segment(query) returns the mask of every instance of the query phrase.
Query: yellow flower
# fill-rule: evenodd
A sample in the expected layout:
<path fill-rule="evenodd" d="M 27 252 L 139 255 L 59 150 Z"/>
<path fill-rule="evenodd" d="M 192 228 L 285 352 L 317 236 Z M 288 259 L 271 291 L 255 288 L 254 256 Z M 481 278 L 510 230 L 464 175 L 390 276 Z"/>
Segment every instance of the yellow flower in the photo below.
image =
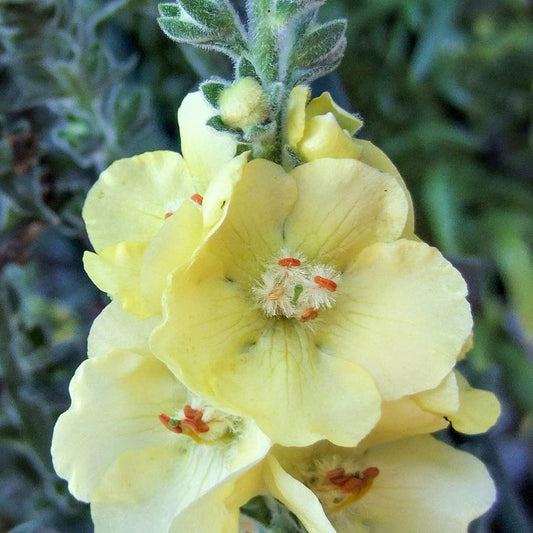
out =
<path fill-rule="evenodd" d="M 287 105 L 287 114 L 284 126 L 284 142 L 286 146 L 303 160 L 308 162 L 321 158 L 352 158 L 357 159 L 381 171 L 392 175 L 397 179 L 403 190 L 409 205 L 409 209 L 403 236 L 407 238 L 412 238 L 414 234 L 414 212 L 411 198 L 404 181 L 397 169 L 384 152 L 369 141 L 352 137 L 363 125 L 361 120 L 338 106 L 333 100 L 329 92 L 325 92 L 320 96 L 309 101 L 311 93 L 309 86 L 300 85 L 293 88 L 288 98 Z M 288 168 L 292 167 L 285 151 L 284 156 L 284 165 Z"/>
<path fill-rule="evenodd" d="M 225 413 L 186 389 L 165 366 L 149 352 L 147 339 L 141 332 L 148 333 L 152 324 L 126 314 L 116 303 L 99 318 L 92 334 L 91 357 L 78 368 L 70 386 L 72 405 L 58 420 L 53 435 L 52 454 L 56 473 L 69 481 L 69 489 L 77 499 L 91 502 L 91 512 L 97 533 L 132 533 L 180 531 L 201 531 L 205 529 L 182 529 L 180 518 L 182 513 L 194 506 L 196 501 L 212 489 L 227 482 L 235 483 L 237 478 L 263 459 L 270 447 L 270 442 L 252 421 Z M 100 343 L 94 338 L 100 332 L 106 332 L 107 337 Z M 115 348 L 103 354 L 111 342 Z M 217 531 L 217 524 L 213 521 L 211 531 Z"/>
<path fill-rule="evenodd" d="M 434 249 L 422 243 L 399 238 L 404 230 L 409 206 L 396 179 L 354 159 L 321 159 L 296 167 L 288 176 L 280 166 L 260 159 L 246 164 L 233 192 L 225 218 L 187 267 L 175 272 L 164 295 L 165 314 L 163 323 L 152 335 L 151 346 L 155 353 L 191 388 L 225 408 L 251 418 L 276 442 L 289 446 L 307 445 L 324 438 L 343 446 L 355 446 L 378 421 L 380 398 L 390 401 L 436 387 L 452 369 L 472 326 L 465 284 L 458 272 Z"/>
<path fill-rule="evenodd" d="M 427 435 L 422 435 L 367 448 L 340 448 L 324 441 L 308 448 L 284 448 L 276 446 L 267 459 L 268 467 L 265 471 L 266 484 L 272 494 L 298 516 L 309 533 L 363 533 L 369 531 L 380 533 L 410 533 L 424 531 L 439 533 L 453 533 L 466 532 L 469 523 L 489 509 L 495 498 L 494 485 L 483 464 L 473 456 L 453 448 Z"/>
<path fill-rule="evenodd" d="M 178 112 L 183 157 L 177 153 L 166 151 L 153 152 L 117 161 L 104 171 L 89 193 L 83 211 L 89 237 L 96 253 L 86 252 L 83 263 L 91 278 L 99 288 L 120 300 L 126 310 L 145 318 L 160 311 L 160 295 L 169 271 L 188 259 L 204 231 L 214 224 L 223 212 L 222 206 L 231 188 L 231 180 L 247 156 L 234 159 L 236 143 L 230 136 L 216 131 L 204 124 L 215 111 L 204 101 L 200 93 L 192 93 L 185 98 Z M 211 200 L 202 201 L 208 188 L 214 189 Z M 159 250 L 162 241 L 167 243 L 173 241 L 172 249 Z M 209 157 L 205 157 L 205 146 L 209 146 Z"/>

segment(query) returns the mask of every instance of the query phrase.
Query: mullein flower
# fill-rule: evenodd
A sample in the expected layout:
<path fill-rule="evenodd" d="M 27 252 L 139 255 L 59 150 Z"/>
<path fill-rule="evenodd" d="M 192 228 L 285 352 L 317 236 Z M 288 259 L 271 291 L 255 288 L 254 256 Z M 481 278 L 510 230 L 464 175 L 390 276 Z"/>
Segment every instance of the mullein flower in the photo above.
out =
<path fill-rule="evenodd" d="M 293 169 L 288 176 L 279 165 L 257 159 L 247 164 L 234 188 L 226 216 L 189 265 L 175 272 L 164 296 L 165 315 L 162 325 L 153 332 L 151 347 L 189 387 L 227 409 L 252 418 L 275 441 L 285 445 L 307 445 L 324 438 L 343 446 L 355 446 L 378 421 L 381 399 L 389 401 L 437 387 L 454 366 L 456 358 L 471 331 L 472 323 L 463 278 L 436 250 L 418 241 L 401 239 L 410 208 L 398 180 L 355 159 L 319 159 Z"/>
<path fill-rule="evenodd" d="M 427 434 L 444 428 L 449 424 L 442 414 L 425 411 L 418 404 L 422 395 L 428 404 L 431 395 L 433 408 L 444 410 L 458 409 L 458 392 L 456 376 L 451 372 L 435 390 L 383 403 L 381 418 L 369 435 L 355 448 L 338 447 L 324 441 L 308 447 L 292 448 L 274 446 L 266 458 L 237 478 L 232 484 L 226 483 L 206 493 L 191 508 L 180 515 L 180 523 L 190 530 L 211 530 L 203 519 L 201 510 L 206 509 L 216 522 L 225 524 L 227 533 L 235 533 L 240 507 L 257 495 L 270 495 L 282 502 L 302 521 L 309 533 L 349 533 L 369 530 L 386 533 L 390 531 L 426 531 L 426 522 L 438 515 L 439 523 L 430 529 L 448 533 L 466 530 L 467 524 L 489 508 L 494 499 L 493 483 L 480 462 L 473 457 L 435 440 Z M 467 411 L 490 405 L 491 399 L 482 406 L 472 396 L 462 396 L 460 404 Z M 432 510 L 438 501 L 439 511 Z M 446 501 L 441 505 L 440 497 Z"/>
<path fill-rule="evenodd" d="M 181 527 L 180 515 L 205 494 L 224 483 L 232 483 L 264 457 L 270 448 L 270 441 L 253 422 L 219 410 L 209 402 L 187 390 L 166 367 L 149 353 L 148 342 L 139 331 L 149 331 L 150 323 L 125 313 L 115 302 L 97 322 L 91 343 L 91 357 L 80 365 L 71 383 L 70 390 L 73 405 L 58 419 L 53 436 L 52 453 L 55 468 L 58 474 L 68 480 L 71 493 L 80 500 L 91 502 L 91 512 L 97 533 L 186 531 Z M 118 326 L 124 342 L 117 335 L 114 349 L 104 353 L 111 337 L 98 344 L 94 336 Z M 224 531 L 223 526 L 212 523 L 211 531 Z M 131 337 L 135 338 L 136 351 L 131 350 Z"/>
<path fill-rule="evenodd" d="M 377 533 L 427 531 L 442 533 L 466 532 L 469 523 L 489 509 L 495 498 L 494 485 L 483 464 L 473 456 L 453 448 L 428 435 L 421 435 L 367 447 L 341 448 L 324 441 L 307 448 L 284 448 L 276 445 L 267 459 L 268 466 L 265 470 L 265 480 L 271 494 L 285 504 L 302 522 L 309 533 L 356 533 L 370 531 Z"/>
<path fill-rule="evenodd" d="M 178 113 L 183 155 L 168 151 L 157 151 L 117 161 L 104 172 L 89 192 L 83 211 L 89 237 L 96 253 L 87 252 L 84 257 L 84 266 L 91 278 L 100 289 L 119 299 L 126 310 L 145 318 L 160 311 L 160 294 L 165 282 L 167 271 L 188 260 L 207 225 L 213 225 L 221 215 L 224 201 L 234 175 L 247 157 L 234 158 L 236 143 L 229 135 L 215 131 L 204 123 L 215 113 L 198 92 L 186 97 Z M 172 250 L 160 251 L 159 242 L 150 246 L 160 231 L 164 235 L 158 239 L 172 244 Z M 210 186 L 215 189 L 216 199 L 204 202 L 203 197 Z M 210 146 L 209 158 L 204 156 L 203 146 Z M 155 260 L 151 251 L 154 246 L 158 249 Z"/>

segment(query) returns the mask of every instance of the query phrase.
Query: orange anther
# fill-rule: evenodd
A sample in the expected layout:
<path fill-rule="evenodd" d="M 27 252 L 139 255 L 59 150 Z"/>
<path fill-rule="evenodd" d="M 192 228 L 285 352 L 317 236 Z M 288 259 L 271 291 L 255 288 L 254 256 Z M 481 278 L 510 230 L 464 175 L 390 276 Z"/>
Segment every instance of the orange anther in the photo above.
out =
<path fill-rule="evenodd" d="M 185 417 L 193 420 L 196 421 L 200 420 L 202 416 L 202 411 L 193 408 L 188 404 L 186 404 L 183 409 Z"/>
<path fill-rule="evenodd" d="M 185 418 L 180 421 L 181 425 L 189 428 L 195 433 L 201 433 L 209 431 L 209 426 L 202 420 L 203 412 L 199 410 L 193 408 L 188 404 L 183 407 Z"/>
<path fill-rule="evenodd" d="M 269 294 L 268 293 L 267 299 L 271 301 L 275 301 L 282 297 L 283 296 L 285 291 L 283 287 L 278 286 L 273 288 Z"/>
<path fill-rule="evenodd" d="M 187 418 L 180 421 L 180 426 L 188 428 L 194 432 L 195 434 L 202 433 L 209 431 L 208 425 L 201 420 L 197 421 Z"/>
<path fill-rule="evenodd" d="M 302 312 L 302 313 L 299 320 L 303 322 L 317 318 L 318 314 L 317 310 L 311 307 L 306 309 Z"/>
<path fill-rule="evenodd" d="M 340 488 L 342 492 L 348 493 L 353 491 L 356 489 L 360 489 L 364 487 L 365 485 L 364 480 L 356 477 L 351 477 L 348 479 L 338 487 Z"/>
<path fill-rule="evenodd" d="M 197 193 L 194 193 L 190 198 L 191 200 L 200 206 L 202 206 L 203 202 L 203 196 Z"/>
<path fill-rule="evenodd" d="M 363 477 L 363 479 L 370 478 L 375 478 L 379 473 L 379 469 L 376 467 L 369 467 L 362 471 Z"/>
<path fill-rule="evenodd" d="M 379 473 L 378 467 L 369 467 L 362 471 L 357 471 L 354 473 L 346 473 L 344 468 L 340 467 L 325 473 L 325 477 L 338 489 L 347 495 L 347 496 L 335 510 L 342 510 L 361 498 L 369 491 L 373 483 L 374 479 Z"/>
<path fill-rule="evenodd" d="M 180 423 L 176 424 L 172 424 L 171 422 L 171 418 L 167 415 L 163 413 L 159 415 L 159 419 L 164 426 L 171 431 L 179 434 L 183 432 L 182 428 L 180 427 Z"/>
<path fill-rule="evenodd" d="M 336 291 L 337 287 L 337 283 L 330 279 L 322 277 L 317 275 L 318 276 L 314 276 L 314 282 L 318 284 L 319 286 L 323 287 L 332 292 Z"/>
<path fill-rule="evenodd" d="M 164 218 L 167 219 L 173 215 L 173 212 L 169 211 L 170 212 L 166 212 L 164 215 Z"/>
<path fill-rule="evenodd" d="M 287 258 L 283 258 L 278 260 L 278 265 L 280 266 L 287 267 L 298 266 L 302 265 L 300 260 L 296 258 L 289 257 Z"/>

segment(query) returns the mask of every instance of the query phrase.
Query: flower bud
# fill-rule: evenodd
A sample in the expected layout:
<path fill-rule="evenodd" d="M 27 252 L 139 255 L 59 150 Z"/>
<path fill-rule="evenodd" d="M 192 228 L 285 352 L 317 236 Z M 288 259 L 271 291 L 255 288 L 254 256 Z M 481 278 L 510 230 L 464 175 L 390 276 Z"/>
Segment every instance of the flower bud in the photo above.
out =
<path fill-rule="evenodd" d="M 233 128 L 240 129 L 244 131 L 252 126 L 263 123 L 268 117 L 268 109 L 265 92 L 260 84 L 255 78 L 249 77 L 245 77 L 226 89 L 221 93 L 219 101 L 220 111 L 220 115 L 224 123 Z"/>
<path fill-rule="evenodd" d="M 353 115 L 340 108 L 333 100 L 330 94 L 326 92 L 319 97 L 312 100 L 307 104 L 310 94 L 309 87 L 301 85 L 295 87 L 289 95 L 286 128 L 287 144 L 301 157 L 306 161 L 327 157 L 359 159 L 363 148 L 358 139 L 354 139 L 353 135 L 362 125 L 362 121 Z"/>

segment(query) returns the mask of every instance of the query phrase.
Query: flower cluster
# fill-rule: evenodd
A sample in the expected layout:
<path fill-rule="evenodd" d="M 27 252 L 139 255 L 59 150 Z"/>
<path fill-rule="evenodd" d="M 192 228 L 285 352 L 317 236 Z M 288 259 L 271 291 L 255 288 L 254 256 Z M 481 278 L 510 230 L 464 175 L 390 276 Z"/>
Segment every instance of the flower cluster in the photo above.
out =
<path fill-rule="evenodd" d="M 300 84 L 290 92 L 283 130 L 286 154 L 294 154 L 282 164 L 240 153 L 234 137 L 205 125 L 216 112 L 197 92 L 186 97 L 178 113 L 183 153 L 153 152 L 116 162 L 102 174 L 87 198 L 83 214 L 94 252 L 87 252 L 83 263 L 91 279 L 113 299 L 94 323 L 88 341 L 88 356 L 71 382 L 72 405 L 56 424 L 52 449 L 55 467 L 76 497 L 89 503 L 97 532 L 238 532 L 240 507 L 257 495 L 270 494 L 291 509 L 309 532 L 409 532 L 426 530 L 457 533 L 489 508 L 495 497 L 491 479 L 480 461 L 435 439 L 430 434 L 451 424 L 465 434 L 484 432 L 497 420 L 500 405 L 491 393 L 471 388 L 454 367 L 471 345 L 472 322 L 465 283 L 458 271 L 436 250 L 415 237 L 412 204 L 404 182 L 391 161 L 372 143 L 353 137 L 362 122 L 338 107 L 327 93 L 311 101 L 309 88 Z"/>

